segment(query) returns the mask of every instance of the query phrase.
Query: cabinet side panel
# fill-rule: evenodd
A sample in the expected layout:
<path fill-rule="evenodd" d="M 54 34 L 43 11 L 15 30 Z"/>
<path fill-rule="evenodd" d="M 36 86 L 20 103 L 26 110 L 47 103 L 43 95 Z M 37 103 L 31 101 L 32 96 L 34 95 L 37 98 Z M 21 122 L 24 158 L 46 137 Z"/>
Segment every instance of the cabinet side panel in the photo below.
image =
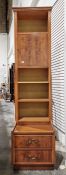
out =
<path fill-rule="evenodd" d="M 17 12 L 14 12 L 14 37 L 15 51 L 15 75 L 14 79 L 15 89 L 15 117 L 17 123 L 18 117 L 18 86 L 17 82 L 18 78 L 17 63 Z"/>
<path fill-rule="evenodd" d="M 51 123 L 52 117 L 52 104 L 51 91 L 51 11 L 49 11 L 48 14 L 48 57 L 49 69 L 48 73 L 49 85 L 49 113 L 50 121 Z"/>

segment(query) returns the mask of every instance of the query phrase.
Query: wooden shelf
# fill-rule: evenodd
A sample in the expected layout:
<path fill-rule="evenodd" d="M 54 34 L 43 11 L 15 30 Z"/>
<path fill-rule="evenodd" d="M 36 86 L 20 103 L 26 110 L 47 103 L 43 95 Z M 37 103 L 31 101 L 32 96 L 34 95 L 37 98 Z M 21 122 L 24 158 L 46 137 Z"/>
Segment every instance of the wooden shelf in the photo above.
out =
<path fill-rule="evenodd" d="M 18 99 L 18 102 L 49 102 L 49 99 Z"/>
<path fill-rule="evenodd" d="M 50 134 L 54 132 L 54 130 L 52 126 L 50 125 L 38 125 L 40 126 L 36 125 L 31 126 L 33 125 L 29 125 L 25 126 L 25 125 L 21 127 L 21 125 L 17 125 L 14 130 L 15 134 L 18 133 L 19 133 L 19 135 L 22 134 L 27 134 L 25 133 L 30 134 L 28 133 L 33 134 L 38 134 L 36 133 L 43 134 Z M 18 131 L 19 131 L 20 132 L 18 132 Z"/>
<path fill-rule="evenodd" d="M 29 69 L 34 68 L 38 68 L 36 69 L 41 68 L 39 69 L 43 68 L 46 69 L 44 68 L 49 68 L 49 64 L 48 67 L 40 66 L 34 66 L 28 65 L 30 66 L 25 66 L 21 65 L 23 66 L 17 66 L 18 69 L 25 69 L 25 68 Z"/>
<path fill-rule="evenodd" d="M 40 122 L 41 123 L 45 122 L 49 122 L 49 118 L 47 117 L 24 117 L 20 119 L 19 118 L 19 123 L 23 122 L 21 123 L 25 124 L 24 123 L 26 124 L 31 123 L 31 122 L 35 124 L 38 122 L 39 123 Z M 36 123 L 34 123 L 34 122 L 35 122 Z"/>
<path fill-rule="evenodd" d="M 50 82 L 46 81 L 18 81 L 18 84 L 33 84 L 31 83 L 35 84 L 33 83 L 38 84 L 48 84 Z"/>
<path fill-rule="evenodd" d="M 39 31 L 41 32 L 17 32 L 17 35 L 20 35 L 27 34 L 25 35 L 29 34 L 33 34 L 38 33 L 36 34 L 41 33 L 48 34 L 48 32 L 43 32 Z"/>

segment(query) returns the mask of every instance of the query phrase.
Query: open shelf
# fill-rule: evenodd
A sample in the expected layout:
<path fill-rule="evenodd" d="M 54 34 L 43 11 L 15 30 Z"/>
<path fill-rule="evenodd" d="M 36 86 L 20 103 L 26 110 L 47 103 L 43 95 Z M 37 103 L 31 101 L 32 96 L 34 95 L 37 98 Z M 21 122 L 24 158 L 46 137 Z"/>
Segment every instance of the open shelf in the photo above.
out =
<path fill-rule="evenodd" d="M 37 19 L 39 20 L 19 20 L 18 23 L 18 32 L 23 32 L 21 33 L 26 32 L 26 33 L 29 32 L 44 32 L 45 31 L 46 33 L 47 29 L 47 21 L 45 20 L 41 20 Z"/>
<path fill-rule="evenodd" d="M 34 83 L 37 82 L 35 83 L 40 82 L 44 82 L 42 83 L 47 82 L 48 82 L 48 68 L 35 68 L 35 66 L 32 70 L 32 68 L 27 69 L 29 68 L 22 68 L 21 66 L 21 69 L 18 69 L 18 82 L 31 82 L 29 83 L 34 82 Z"/>
<path fill-rule="evenodd" d="M 47 99 L 49 96 L 48 92 L 49 94 L 48 89 L 48 84 L 38 84 L 40 85 L 36 84 L 25 84 L 27 85 L 23 84 L 19 84 L 18 89 L 18 99 Z"/>
<path fill-rule="evenodd" d="M 49 103 L 47 102 L 43 103 L 45 102 L 31 102 L 27 103 L 29 102 L 22 103 L 24 102 L 18 104 L 18 108 L 20 119 L 24 117 L 38 117 L 36 116 L 41 117 L 48 117 L 49 113 Z"/>
<path fill-rule="evenodd" d="M 20 11 L 20 15 L 18 11 L 17 19 L 18 22 L 17 29 L 18 32 L 23 32 L 21 33 L 25 32 L 26 32 L 26 33 L 31 31 L 32 32 L 38 32 L 38 31 L 40 32 L 43 31 L 41 32 L 48 31 L 48 19 L 47 21 L 48 17 L 48 14 L 46 10 L 45 12 L 40 10 L 38 14 L 38 11 L 34 10 L 33 11 L 32 13 L 29 9 L 29 13 L 26 8 L 25 13 L 23 10 L 22 13 Z"/>

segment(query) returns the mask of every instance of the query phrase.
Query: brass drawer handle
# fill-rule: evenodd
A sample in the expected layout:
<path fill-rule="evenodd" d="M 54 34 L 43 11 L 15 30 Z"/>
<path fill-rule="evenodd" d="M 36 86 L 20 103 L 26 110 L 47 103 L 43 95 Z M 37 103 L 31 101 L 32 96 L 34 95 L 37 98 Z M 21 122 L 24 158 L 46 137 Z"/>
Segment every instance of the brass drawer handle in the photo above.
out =
<path fill-rule="evenodd" d="M 33 139 L 29 139 L 26 143 L 27 145 L 34 144 L 34 143 L 37 144 L 39 143 L 39 140 Z"/>
<path fill-rule="evenodd" d="M 27 155 L 27 159 L 30 160 L 39 160 L 40 159 L 40 155 L 37 156 Z"/>

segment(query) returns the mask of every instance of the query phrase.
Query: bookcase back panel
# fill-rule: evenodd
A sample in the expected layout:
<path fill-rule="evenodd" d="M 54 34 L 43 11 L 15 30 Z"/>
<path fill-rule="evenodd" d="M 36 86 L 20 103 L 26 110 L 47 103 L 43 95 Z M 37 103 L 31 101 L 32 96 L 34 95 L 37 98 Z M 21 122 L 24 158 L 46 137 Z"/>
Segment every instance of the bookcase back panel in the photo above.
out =
<path fill-rule="evenodd" d="M 18 80 L 19 82 L 28 81 L 28 82 L 35 81 L 35 82 L 42 81 L 48 81 L 48 68 L 43 69 L 42 67 L 42 69 L 40 68 L 35 69 L 37 68 L 30 69 L 32 68 L 27 69 L 29 68 L 25 69 L 27 68 L 22 68 L 24 69 L 19 69 L 18 72 Z"/>
<path fill-rule="evenodd" d="M 18 66 L 38 66 L 43 67 L 41 66 L 48 67 L 48 34 L 46 33 L 42 33 L 34 32 L 32 33 L 27 33 L 26 35 L 26 33 L 18 35 L 17 40 L 17 54 L 18 62 Z"/>
<path fill-rule="evenodd" d="M 36 103 L 30 102 L 32 103 L 28 102 L 30 103 L 25 102 L 27 103 L 19 103 L 19 109 L 18 107 L 19 112 L 19 116 L 20 118 L 25 117 L 48 117 L 49 113 L 48 115 L 49 111 L 49 106 L 48 102 L 43 103 L 42 101 L 42 103 L 38 102 L 39 103 L 34 102 Z"/>
<path fill-rule="evenodd" d="M 38 84 L 34 83 L 36 84 L 19 84 L 18 95 L 19 99 L 37 99 L 44 98 L 48 98 L 49 94 L 47 93 L 49 92 L 48 89 L 48 84 L 40 84 L 36 83 Z"/>

